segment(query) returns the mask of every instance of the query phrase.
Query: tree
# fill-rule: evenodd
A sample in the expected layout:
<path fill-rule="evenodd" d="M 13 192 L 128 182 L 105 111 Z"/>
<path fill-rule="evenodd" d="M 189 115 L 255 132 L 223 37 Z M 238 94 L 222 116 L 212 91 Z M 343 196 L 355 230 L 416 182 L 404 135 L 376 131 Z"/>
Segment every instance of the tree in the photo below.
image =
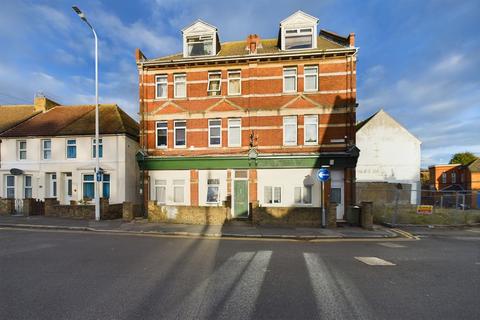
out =
<path fill-rule="evenodd" d="M 469 152 L 460 152 L 462 153 L 458 153 L 454 154 L 449 163 L 452 164 L 459 164 L 466 165 L 473 161 L 477 159 L 477 158 L 473 153 Z"/>

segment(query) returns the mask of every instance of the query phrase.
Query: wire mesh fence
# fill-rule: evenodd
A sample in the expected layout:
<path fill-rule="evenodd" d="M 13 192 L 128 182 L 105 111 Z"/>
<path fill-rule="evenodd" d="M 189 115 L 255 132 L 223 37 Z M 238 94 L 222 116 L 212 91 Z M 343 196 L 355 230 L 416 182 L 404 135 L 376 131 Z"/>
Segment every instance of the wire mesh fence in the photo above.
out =
<path fill-rule="evenodd" d="M 422 189 L 418 186 L 414 184 L 370 183 L 357 183 L 356 190 L 356 199 L 358 204 L 364 201 L 373 202 L 374 217 L 378 223 L 404 224 L 463 224 L 480 223 L 480 190 L 438 190 Z"/>

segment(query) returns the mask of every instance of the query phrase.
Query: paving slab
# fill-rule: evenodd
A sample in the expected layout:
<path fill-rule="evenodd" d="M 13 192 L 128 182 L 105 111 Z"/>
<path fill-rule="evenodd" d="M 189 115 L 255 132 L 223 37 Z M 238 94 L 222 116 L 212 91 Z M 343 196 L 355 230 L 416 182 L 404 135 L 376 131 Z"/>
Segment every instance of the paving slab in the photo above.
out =
<path fill-rule="evenodd" d="M 74 230 L 119 232 L 132 233 L 154 233 L 168 235 L 181 235 L 215 237 L 252 238 L 275 238 L 298 239 L 345 238 L 389 238 L 398 237 L 398 234 L 380 226 L 376 226 L 373 230 L 367 230 L 357 227 L 343 227 L 334 229 L 294 227 L 256 226 L 247 222 L 243 223 L 235 223 L 216 226 L 212 225 L 196 225 L 165 223 L 150 223 L 142 219 L 137 219 L 130 222 L 125 222 L 121 220 L 106 220 L 100 221 L 76 219 L 35 216 L 26 217 L 18 216 L 0 216 L 0 226 L 5 227 L 38 228 L 63 229 Z"/>

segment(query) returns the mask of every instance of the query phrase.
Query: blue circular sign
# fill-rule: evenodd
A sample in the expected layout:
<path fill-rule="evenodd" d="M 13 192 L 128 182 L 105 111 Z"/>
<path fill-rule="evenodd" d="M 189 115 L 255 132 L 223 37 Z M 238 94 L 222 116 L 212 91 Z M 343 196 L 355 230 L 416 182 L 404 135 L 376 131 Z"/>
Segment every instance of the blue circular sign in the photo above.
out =
<path fill-rule="evenodd" d="M 319 179 L 319 180 L 324 182 L 328 180 L 330 177 L 330 172 L 329 170 L 324 168 L 320 168 L 318 171 L 317 175 Z"/>

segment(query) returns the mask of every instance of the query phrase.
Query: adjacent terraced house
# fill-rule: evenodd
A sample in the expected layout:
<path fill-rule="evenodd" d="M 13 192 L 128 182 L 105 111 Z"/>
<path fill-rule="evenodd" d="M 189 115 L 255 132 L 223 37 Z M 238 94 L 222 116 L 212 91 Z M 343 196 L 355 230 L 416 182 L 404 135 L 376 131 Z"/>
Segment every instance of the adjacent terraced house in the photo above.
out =
<path fill-rule="evenodd" d="M 95 158 L 95 105 L 61 105 L 44 97 L 37 97 L 34 106 L 31 107 L 34 112 L 22 122 L 11 127 L 0 134 L 1 142 L 0 146 L 1 158 L 0 174 L 1 178 L 0 193 L 2 198 L 13 198 L 17 200 L 17 211 L 21 211 L 22 199 L 29 198 L 43 200 L 47 198 L 55 198 L 62 204 L 73 202 L 91 203 L 95 193 L 94 182 Z M 100 166 L 104 172 L 101 183 L 100 196 L 109 199 L 111 203 L 120 203 L 127 201 L 139 203 L 138 165 L 134 158 L 138 148 L 138 124 L 116 105 L 99 105 L 100 132 L 99 147 Z"/>
<path fill-rule="evenodd" d="M 182 30 L 183 52 L 148 60 L 138 48 L 136 58 L 139 75 L 140 109 L 140 142 L 142 151 L 138 158 L 144 175 L 144 199 L 151 207 L 165 207 L 172 218 L 184 207 L 201 209 L 215 207 L 227 208 L 227 218 L 254 218 L 261 212 L 271 214 L 271 222 L 296 221 L 296 214 L 312 213 L 311 217 L 316 217 L 321 207 L 321 190 L 317 172 L 321 166 L 330 166 L 332 181 L 327 184 L 325 202 L 337 202 L 337 218 L 342 219 L 347 206 L 354 202 L 354 175 L 358 152 L 355 146 L 356 98 L 356 49 L 353 32 L 345 37 L 318 28 L 318 19 L 299 10 L 279 23 L 278 38 L 262 39 L 256 34 L 248 35 L 245 40 L 221 43 L 221 31 L 211 24 L 198 20 Z M 305 216 L 300 223 L 307 223 Z"/>

